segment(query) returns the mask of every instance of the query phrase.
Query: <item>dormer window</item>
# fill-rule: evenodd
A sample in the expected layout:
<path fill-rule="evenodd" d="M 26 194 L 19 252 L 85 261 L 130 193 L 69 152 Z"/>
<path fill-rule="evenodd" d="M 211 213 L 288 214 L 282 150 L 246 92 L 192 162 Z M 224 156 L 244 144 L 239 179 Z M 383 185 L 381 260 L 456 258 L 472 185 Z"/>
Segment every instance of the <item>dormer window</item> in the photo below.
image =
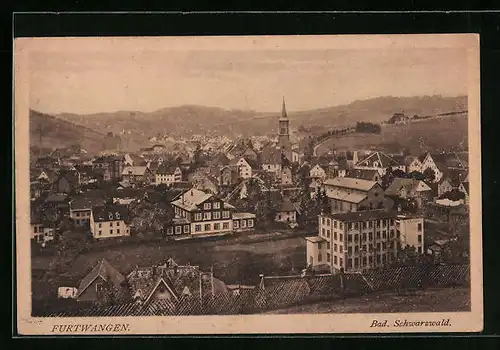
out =
<path fill-rule="evenodd" d="M 120 219 L 120 215 L 117 211 L 115 214 L 116 219 L 119 220 Z"/>
<path fill-rule="evenodd" d="M 108 215 L 109 220 L 113 220 L 113 216 L 112 213 L 109 213 L 109 217 Z"/>

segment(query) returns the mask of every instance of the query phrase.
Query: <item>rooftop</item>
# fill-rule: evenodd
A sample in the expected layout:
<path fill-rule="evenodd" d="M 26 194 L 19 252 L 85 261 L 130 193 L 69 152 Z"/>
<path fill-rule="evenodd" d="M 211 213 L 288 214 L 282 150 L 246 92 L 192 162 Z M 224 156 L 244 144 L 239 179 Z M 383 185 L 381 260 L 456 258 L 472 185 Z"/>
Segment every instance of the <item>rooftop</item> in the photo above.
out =
<path fill-rule="evenodd" d="M 333 179 L 327 179 L 324 183 L 324 185 L 331 186 L 354 189 L 364 191 L 368 191 L 375 186 L 378 182 L 361 179 L 345 177 L 337 177 Z"/>
<path fill-rule="evenodd" d="M 364 221 L 384 219 L 395 218 L 399 215 L 399 216 L 403 216 L 406 218 L 416 218 L 422 216 L 416 216 L 405 213 L 401 213 L 396 211 L 380 210 L 371 210 L 367 211 L 363 211 L 342 213 L 332 214 L 321 214 L 321 216 L 344 222 L 349 222 Z"/>

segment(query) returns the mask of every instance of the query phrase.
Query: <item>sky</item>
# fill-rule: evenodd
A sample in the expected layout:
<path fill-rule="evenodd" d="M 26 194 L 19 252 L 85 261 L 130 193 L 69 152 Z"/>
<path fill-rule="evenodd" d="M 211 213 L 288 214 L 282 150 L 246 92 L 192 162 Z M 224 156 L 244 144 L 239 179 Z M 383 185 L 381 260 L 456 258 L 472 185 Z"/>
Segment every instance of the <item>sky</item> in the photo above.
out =
<path fill-rule="evenodd" d="M 276 44 L 271 40 L 262 45 L 254 40 L 252 45 L 238 45 L 237 41 L 228 42 L 206 41 L 184 45 L 182 41 L 141 44 L 137 41 L 98 42 L 89 40 L 80 42 L 76 39 L 34 45 L 29 52 L 30 86 L 30 108 L 53 114 L 65 112 L 83 114 L 132 110 L 148 112 L 163 108 L 184 105 L 202 105 L 234 109 L 248 109 L 264 112 L 280 111 L 283 96 L 286 101 L 288 110 L 305 110 L 347 104 L 353 101 L 382 96 L 406 96 L 429 95 L 457 96 L 467 94 L 467 52 L 461 45 L 413 45 L 407 39 L 405 44 L 366 45 L 367 41 L 351 40 L 348 45 L 323 44 L 308 45 L 306 41 L 295 40 L 294 45 Z"/>

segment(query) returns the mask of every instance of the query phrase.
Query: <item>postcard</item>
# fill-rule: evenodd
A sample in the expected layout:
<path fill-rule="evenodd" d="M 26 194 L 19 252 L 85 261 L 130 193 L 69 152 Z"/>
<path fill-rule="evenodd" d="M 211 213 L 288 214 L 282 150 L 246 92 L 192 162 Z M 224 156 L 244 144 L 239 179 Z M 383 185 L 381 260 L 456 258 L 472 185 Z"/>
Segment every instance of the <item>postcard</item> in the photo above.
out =
<path fill-rule="evenodd" d="M 20 335 L 60 335 L 299 334 L 478 332 L 483 329 L 479 35 L 475 34 L 428 34 L 422 35 L 225 36 L 215 37 L 90 37 L 16 38 L 14 44 L 14 93 L 17 327 Z"/>

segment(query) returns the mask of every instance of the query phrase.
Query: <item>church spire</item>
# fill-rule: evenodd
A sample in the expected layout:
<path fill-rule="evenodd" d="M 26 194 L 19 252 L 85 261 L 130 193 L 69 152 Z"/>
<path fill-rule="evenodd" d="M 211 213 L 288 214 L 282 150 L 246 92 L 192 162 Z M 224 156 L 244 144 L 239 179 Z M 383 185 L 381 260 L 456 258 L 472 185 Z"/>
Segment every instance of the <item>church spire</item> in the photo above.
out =
<path fill-rule="evenodd" d="M 288 118 L 287 117 L 287 114 L 286 109 L 284 96 L 283 95 L 282 111 L 282 116 L 280 116 L 284 119 Z"/>

